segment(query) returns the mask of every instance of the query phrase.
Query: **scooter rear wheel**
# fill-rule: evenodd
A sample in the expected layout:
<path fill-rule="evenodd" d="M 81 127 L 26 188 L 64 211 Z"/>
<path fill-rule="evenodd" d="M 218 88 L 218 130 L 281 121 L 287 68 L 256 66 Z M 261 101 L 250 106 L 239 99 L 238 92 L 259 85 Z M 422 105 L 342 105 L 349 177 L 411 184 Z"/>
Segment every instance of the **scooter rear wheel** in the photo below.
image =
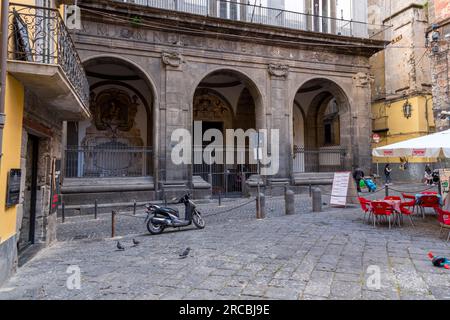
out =
<path fill-rule="evenodd" d="M 153 235 L 158 235 L 160 234 L 164 231 L 165 227 L 161 225 L 157 225 L 153 224 L 151 220 L 149 220 L 147 224 L 147 228 L 149 232 Z"/>
<path fill-rule="evenodd" d="M 204 229 L 206 225 L 206 224 L 203 218 L 200 213 L 196 210 L 194 210 L 192 218 L 192 220 L 195 226 L 199 229 Z"/>

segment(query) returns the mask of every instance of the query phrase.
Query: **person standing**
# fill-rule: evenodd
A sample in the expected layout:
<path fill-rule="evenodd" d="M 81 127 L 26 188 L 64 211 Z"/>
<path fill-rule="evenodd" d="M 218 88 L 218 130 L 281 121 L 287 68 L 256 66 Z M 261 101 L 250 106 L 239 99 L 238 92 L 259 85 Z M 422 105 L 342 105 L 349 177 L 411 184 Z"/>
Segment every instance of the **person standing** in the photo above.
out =
<path fill-rule="evenodd" d="M 361 168 L 357 167 L 357 168 L 354 172 L 353 176 L 356 182 L 357 186 L 357 190 L 360 194 L 362 192 L 361 187 L 361 180 L 363 180 L 365 175 L 364 174 L 363 170 Z"/>
<path fill-rule="evenodd" d="M 386 164 L 384 171 L 385 177 L 385 181 L 386 185 L 390 185 L 392 181 L 391 179 L 391 175 L 392 169 L 390 168 L 390 164 Z"/>

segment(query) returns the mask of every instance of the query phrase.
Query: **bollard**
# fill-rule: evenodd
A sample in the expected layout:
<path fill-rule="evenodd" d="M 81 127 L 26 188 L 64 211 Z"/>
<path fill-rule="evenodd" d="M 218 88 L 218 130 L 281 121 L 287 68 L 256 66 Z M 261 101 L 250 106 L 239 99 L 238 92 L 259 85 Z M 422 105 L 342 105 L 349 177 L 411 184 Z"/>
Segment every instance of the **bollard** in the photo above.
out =
<path fill-rule="evenodd" d="M 309 188 L 309 196 L 312 197 L 312 186 L 310 183 Z"/>
<path fill-rule="evenodd" d="M 136 215 L 137 211 L 137 204 L 136 200 L 134 200 L 133 211 L 133 215 Z"/>
<path fill-rule="evenodd" d="M 221 191 L 219 189 L 219 193 L 218 197 L 219 195 L 218 199 L 219 203 L 219 207 L 223 206 L 222 205 Z"/>
<path fill-rule="evenodd" d="M 65 204 L 66 203 L 62 202 L 61 210 L 62 218 L 62 223 L 65 223 Z"/>
<path fill-rule="evenodd" d="M 322 212 L 322 193 L 320 189 L 319 188 L 315 188 L 312 193 L 312 200 L 313 212 Z"/>
<path fill-rule="evenodd" d="M 94 216 L 95 220 L 97 220 L 98 214 L 98 202 L 99 201 L 95 200 L 94 212 Z"/>
<path fill-rule="evenodd" d="M 262 193 L 260 193 L 259 198 L 257 196 L 256 201 L 256 207 L 257 215 L 256 213 L 257 219 L 265 219 L 266 216 L 265 211 L 265 195 Z"/>
<path fill-rule="evenodd" d="M 111 229 L 111 238 L 114 238 L 115 236 L 115 218 L 117 213 L 115 212 L 117 211 L 112 211 Z"/>
<path fill-rule="evenodd" d="M 385 196 L 388 197 L 389 195 L 389 186 L 387 183 L 385 186 Z"/>
<path fill-rule="evenodd" d="M 287 188 L 286 187 L 285 196 L 285 205 L 286 215 L 291 215 L 295 214 L 295 193 Z"/>

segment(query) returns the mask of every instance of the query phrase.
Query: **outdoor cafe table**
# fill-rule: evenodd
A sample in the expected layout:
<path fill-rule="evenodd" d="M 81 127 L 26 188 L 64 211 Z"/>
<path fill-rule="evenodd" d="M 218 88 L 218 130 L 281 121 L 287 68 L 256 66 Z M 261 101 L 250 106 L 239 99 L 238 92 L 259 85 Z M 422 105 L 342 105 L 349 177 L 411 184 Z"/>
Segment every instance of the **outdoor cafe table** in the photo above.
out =
<path fill-rule="evenodd" d="M 420 206 L 420 199 L 424 196 L 436 196 L 439 200 L 440 205 L 442 206 L 443 204 L 443 200 L 441 195 L 436 192 L 423 192 L 415 195 L 416 200 L 416 204 Z"/>
<path fill-rule="evenodd" d="M 399 218 L 401 214 L 401 205 L 402 201 L 400 200 L 390 200 L 382 199 L 380 200 L 374 200 L 377 202 L 384 202 L 391 206 L 394 211 L 394 224 L 395 226 L 395 221 L 399 221 L 398 222 L 400 226 L 400 220 Z"/>
<path fill-rule="evenodd" d="M 393 208 L 396 213 L 400 213 L 401 211 L 401 200 L 379 200 L 388 204 Z"/>

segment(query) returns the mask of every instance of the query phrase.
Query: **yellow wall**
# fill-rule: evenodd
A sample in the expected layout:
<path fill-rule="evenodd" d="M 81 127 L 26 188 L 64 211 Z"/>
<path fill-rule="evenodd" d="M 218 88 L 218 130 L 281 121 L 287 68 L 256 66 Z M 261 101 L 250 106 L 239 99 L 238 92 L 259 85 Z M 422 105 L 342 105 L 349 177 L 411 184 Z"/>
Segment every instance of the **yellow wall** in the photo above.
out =
<path fill-rule="evenodd" d="M 6 85 L 6 103 L 5 107 L 6 121 L 3 133 L 3 156 L 0 163 L 0 244 L 16 234 L 16 207 L 6 209 L 6 199 L 7 177 L 10 170 L 20 168 L 21 164 L 20 155 L 21 157 L 22 125 L 24 102 L 24 89 L 21 83 L 8 74 Z"/>
<path fill-rule="evenodd" d="M 372 147 L 374 148 L 383 146 L 426 135 L 433 132 L 435 124 L 433 114 L 432 96 L 417 96 L 389 102 L 380 102 L 372 104 L 372 115 L 375 120 L 387 116 L 387 126 L 389 130 L 385 133 L 379 133 L 383 140 L 378 144 L 373 143 Z M 412 106 L 412 115 L 408 120 L 403 113 L 403 106 L 407 100 Z M 374 157 L 373 162 L 383 162 L 400 163 L 400 158 L 378 158 Z M 420 163 L 427 162 L 434 162 L 436 159 L 414 159 L 412 158 L 407 161 Z M 375 125 L 374 130 L 378 129 Z"/>

